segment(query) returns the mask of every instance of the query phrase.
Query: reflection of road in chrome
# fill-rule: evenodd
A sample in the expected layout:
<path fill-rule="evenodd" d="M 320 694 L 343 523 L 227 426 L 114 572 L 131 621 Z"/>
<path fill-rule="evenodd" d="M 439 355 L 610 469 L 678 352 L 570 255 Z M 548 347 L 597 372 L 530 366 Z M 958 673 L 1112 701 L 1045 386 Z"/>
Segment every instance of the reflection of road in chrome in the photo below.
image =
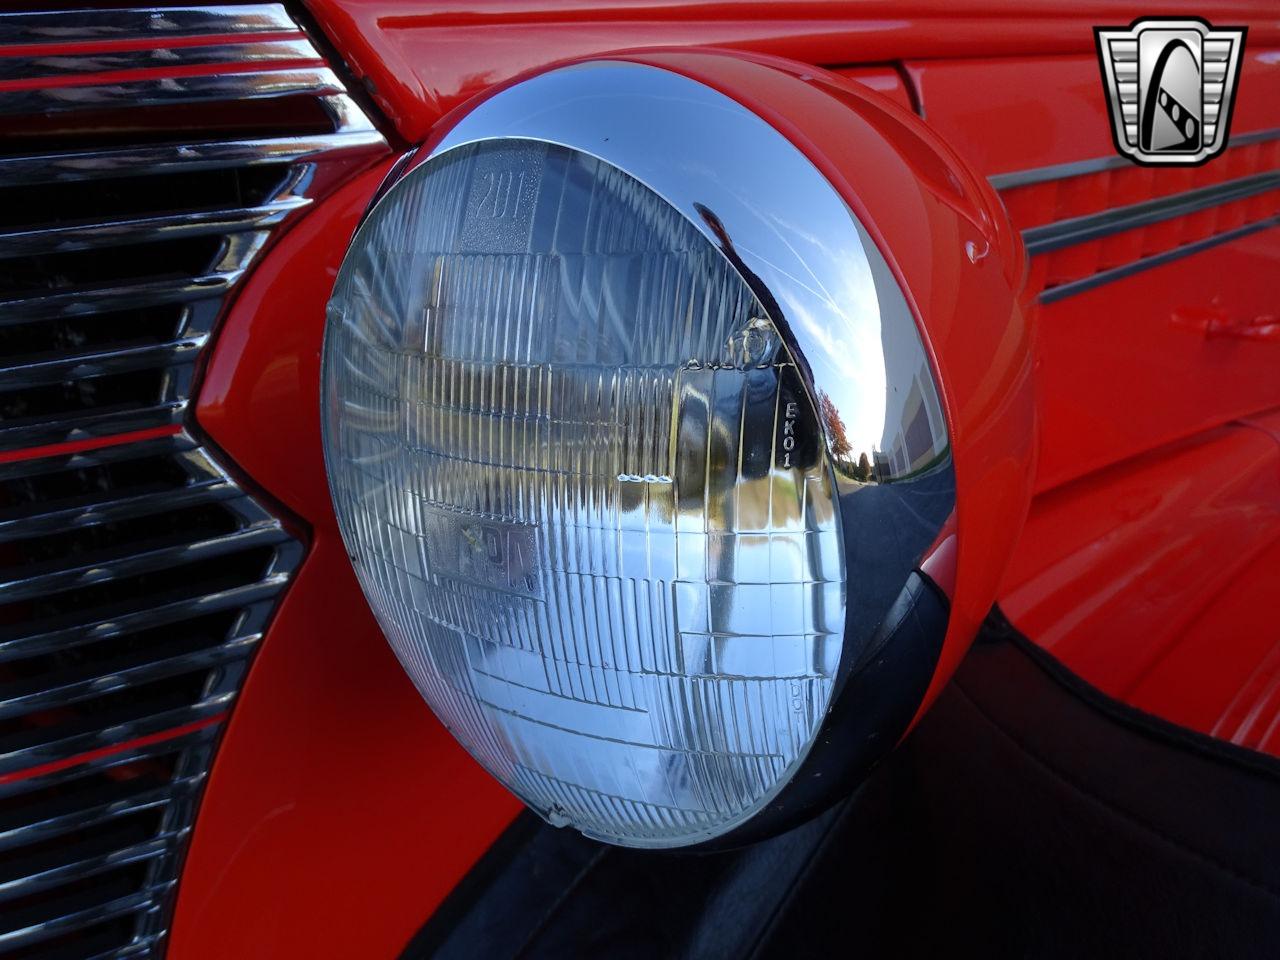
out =
<path fill-rule="evenodd" d="M 842 483 L 840 509 L 847 562 L 847 610 L 851 613 L 846 628 L 846 655 L 858 656 L 879 622 L 857 620 L 855 611 L 887 611 L 950 515 L 955 505 L 954 469 L 949 457 L 940 467 L 906 481 L 884 484 Z"/>

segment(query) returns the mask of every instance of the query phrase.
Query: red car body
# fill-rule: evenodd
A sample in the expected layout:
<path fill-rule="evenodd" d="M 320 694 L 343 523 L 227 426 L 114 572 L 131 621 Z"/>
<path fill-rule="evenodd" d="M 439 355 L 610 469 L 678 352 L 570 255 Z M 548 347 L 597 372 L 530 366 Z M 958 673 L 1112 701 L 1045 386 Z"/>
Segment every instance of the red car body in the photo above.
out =
<path fill-rule="evenodd" d="M 1023 295 L 1033 312 L 1037 424 L 1031 511 L 999 585 L 998 604 L 1015 627 L 1089 683 L 1121 702 L 1224 741 L 1280 757 L 1280 372 L 1280 188 L 1275 187 L 1097 238 L 1040 250 L 1036 228 L 1280 169 L 1280 90 L 1280 22 L 1267 4 L 1171 1 L 1157 12 L 1249 27 L 1231 135 L 1238 144 L 1202 167 L 1158 169 L 1116 162 L 1092 29 L 1144 13 L 1107 3 L 759 2 L 568 0 L 444 4 L 428 0 L 305 0 L 296 13 L 358 86 L 389 145 L 348 164 L 307 211 L 276 236 L 223 315 L 199 377 L 193 426 L 306 538 L 306 555 L 264 638 L 225 726 L 181 874 L 167 955 L 184 960 L 236 957 L 396 957 L 522 808 L 517 800 L 473 762 L 425 707 L 388 648 L 356 582 L 333 515 L 320 443 L 320 351 L 327 299 L 356 224 L 401 153 L 449 123 L 449 112 L 511 78 L 567 60 L 706 47 L 777 57 L 834 72 L 913 113 L 976 175 L 991 181 L 1029 249 Z M 948 348 L 957 368 L 984 363 L 958 330 Z M 1198 251 L 1126 273 L 1126 267 L 1193 244 Z M 964 653 L 949 647 L 932 698 Z"/>

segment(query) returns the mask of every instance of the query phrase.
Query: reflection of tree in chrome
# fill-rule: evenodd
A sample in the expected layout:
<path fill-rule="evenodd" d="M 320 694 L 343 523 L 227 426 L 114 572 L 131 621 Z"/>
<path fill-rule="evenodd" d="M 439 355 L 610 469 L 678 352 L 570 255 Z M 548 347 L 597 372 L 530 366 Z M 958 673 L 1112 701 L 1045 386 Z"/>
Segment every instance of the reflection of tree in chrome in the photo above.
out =
<path fill-rule="evenodd" d="M 835 458 L 842 461 L 847 459 L 852 449 L 847 437 L 847 429 L 833 402 L 825 392 L 819 390 L 819 411 L 830 440 L 830 451 Z"/>
<path fill-rule="evenodd" d="M 858 482 L 871 482 L 873 478 L 873 467 L 866 451 L 855 453 L 847 435 L 847 428 L 829 395 L 822 391 L 818 391 L 819 414 L 830 442 L 830 452 L 838 472 Z"/>

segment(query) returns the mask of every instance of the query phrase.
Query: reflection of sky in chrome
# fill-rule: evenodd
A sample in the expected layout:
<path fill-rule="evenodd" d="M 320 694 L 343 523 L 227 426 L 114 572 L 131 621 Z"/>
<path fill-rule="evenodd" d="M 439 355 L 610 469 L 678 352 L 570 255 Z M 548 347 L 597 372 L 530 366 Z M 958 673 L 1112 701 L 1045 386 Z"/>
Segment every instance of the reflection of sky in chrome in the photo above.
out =
<path fill-rule="evenodd" d="M 795 297 L 790 304 L 787 319 L 799 343 L 815 345 L 804 351 L 815 381 L 836 403 L 845 424 L 847 437 L 855 452 L 880 448 L 885 426 L 887 387 L 879 302 L 864 250 L 848 250 L 835 255 L 834 259 L 844 262 L 846 268 L 837 275 L 839 289 L 829 290 L 815 278 L 808 284 L 789 274 L 784 276 L 794 292 L 803 288 L 806 298 Z"/>
<path fill-rule="evenodd" d="M 781 308 L 780 325 L 787 327 L 812 372 L 815 390 L 831 397 L 855 453 L 881 449 L 886 439 L 900 433 L 901 424 L 885 424 L 886 416 L 901 407 L 890 403 L 887 370 L 919 369 L 925 355 L 911 313 L 872 240 L 831 185 L 799 150 L 763 120 L 725 96 L 685 77 L 643 65 L 601 62 L 556 71 L 532 79 L 475 109 L 448 134 L 437 150 L 492 136 L 526 136 L 583 148 L 631 174 L 681 210 L 714 242 L 719 242 L 696 209 L 708 209 L 719 219 L 740 262 L 762 280 Z M 593 73 L 587 85 L 580 74 Z"/>

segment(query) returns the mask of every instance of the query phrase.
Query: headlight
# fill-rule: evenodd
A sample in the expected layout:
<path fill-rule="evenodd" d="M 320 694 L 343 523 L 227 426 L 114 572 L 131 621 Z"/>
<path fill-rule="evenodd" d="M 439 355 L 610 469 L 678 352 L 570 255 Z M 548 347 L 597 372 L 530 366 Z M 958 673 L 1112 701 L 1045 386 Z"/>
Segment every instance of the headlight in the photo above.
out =
<path fill-rule="evenodd" d="M 797 781 L 802 805 L 835 757 L 861 754 L 837 743 L 854 717 L 863 736 L 897 737 L 861 676 L 907 648 L 927 681 L 946 629 L 950 569 L 924 577 L 918 568 L 955 512 L 955 475 L 942 400 L 918 328 L 897 281 L 865 230 L 824 176 L 781 134 L 726 95 L 676 73 L 632 63 L 594 63 L 555 71 L 518 84 L 479 105 L 386 190 L 356 235 L 331 300 L 324 355 L 324 443 L 336 514 L 363 587 L 391 644 L 426 701 L 479 762 L 547 819 L 614 843 L 663 848 L 749 834 L 743 828 L 789 812 L 783 790 Z"/>

